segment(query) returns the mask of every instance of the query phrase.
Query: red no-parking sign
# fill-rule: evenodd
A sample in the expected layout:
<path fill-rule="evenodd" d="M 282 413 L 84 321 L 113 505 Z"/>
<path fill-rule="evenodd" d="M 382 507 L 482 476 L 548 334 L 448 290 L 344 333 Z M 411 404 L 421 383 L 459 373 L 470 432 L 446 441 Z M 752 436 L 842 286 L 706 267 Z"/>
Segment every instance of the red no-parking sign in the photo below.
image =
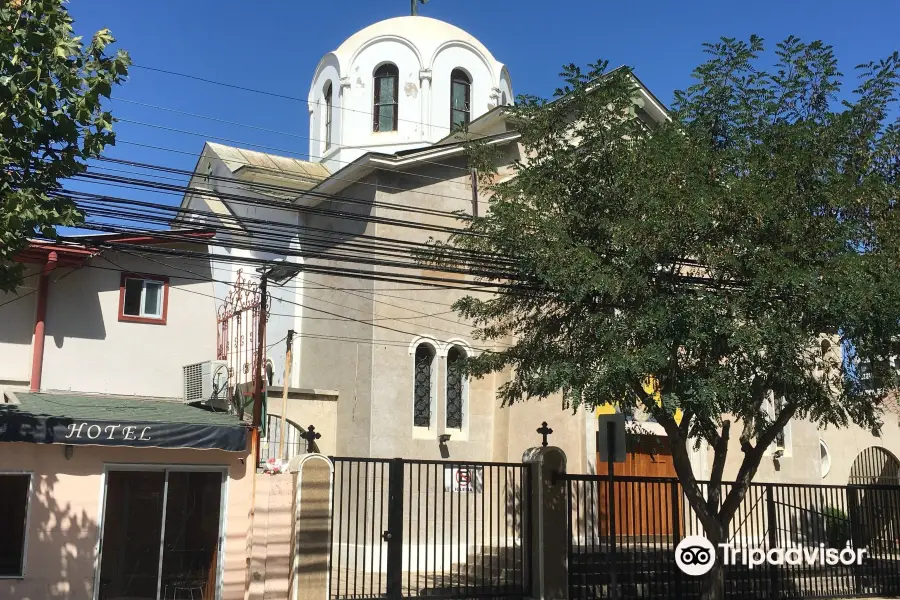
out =
<path fill-rule="evenodd" d="M 475 493 L 481 491 L 483 483 L 483 471 L 482 467 L 468 466 L 447 466 L 444 471 L 445 491 L 464 493 Z"/>

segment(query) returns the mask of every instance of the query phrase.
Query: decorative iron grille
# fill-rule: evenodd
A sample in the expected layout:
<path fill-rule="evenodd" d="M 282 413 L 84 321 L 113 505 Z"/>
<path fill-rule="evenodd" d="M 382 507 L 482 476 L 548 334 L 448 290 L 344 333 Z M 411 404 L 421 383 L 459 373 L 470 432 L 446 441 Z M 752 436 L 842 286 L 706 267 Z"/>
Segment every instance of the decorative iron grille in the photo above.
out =
<path fill-rule="evenodd" d="M 447 428 L 461 429 L 463 421 L 463 364 L 464 354 L 458 347 L 452 347 L 448 353 L 447 358 L 447 409 L 446 424 Z"/>
<path fill-rule="evenodd" d="M 432 384 L 431 377 L 434 354 L 433 350 L 426 344 L 422 344 L 417 347 L 415 357 L 414 410 L 414 425 L 420 427 L 430 427 L 431 421 L 431 388 Z"/>
<path fill-rule="evenodd" d="M 892 454 L 880 447 L 873 446 L 863 450 L 857 457 L 852 465 L 849 480 L 849 485 L 900 485 L 900 462 Z"/>

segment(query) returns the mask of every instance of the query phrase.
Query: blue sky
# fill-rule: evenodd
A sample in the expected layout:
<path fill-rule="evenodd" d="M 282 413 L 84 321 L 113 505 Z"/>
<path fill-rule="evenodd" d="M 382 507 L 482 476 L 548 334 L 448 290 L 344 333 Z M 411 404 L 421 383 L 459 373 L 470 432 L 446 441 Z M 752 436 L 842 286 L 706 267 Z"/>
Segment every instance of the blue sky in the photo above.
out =
<path fill-rule="evenodd" d="M 665 103 L 670 103 L 673 90 L 689 86 L 691 70 L 704 59 L 701 44 L 723 36 L 746 37 L 756 32 L 772 45 L 792 33 L 807 40 L 820 39 L 833 45 L 845 74 L 860 62 L 881 58 L 900 47 L 900 1 L 872 0 L 861 4 L 825 0 L 760 0 L 739 3 L 705 0 L 680 3 L 651 0 L 642 2 L 503 0 L 432 0 L 420 9 L 421 14 L 451 22 L 478 37 L 511 72 L 515 92 L 549 97 L 557 86 L 561 64 L 585 64 L 600 58 L 634 67 L 645 84 Z M 409 0 L 346 0 L 342 2 L 203 0 L 140 2 L 117 0 L 72 0 L 69 5 L 78 33 L 87 37 L 99 28 L 109 27 L 136 64 L 182 72 L 305 99 L 313 72 L 320 58 L 358 30 L 378 20 L 409 14 Z M 115 97 L 275 130 L 276 134 L 199 119 L 118 101 L 111 104 L 116 117 L 228 138 L 240 143 L 265 145 L 299 158 L 306 157 L 308 122 L 306 104 L 234 90 L 134 68 L 128 82 L 113 92 Z M 115 125 L 121 143 L 108 155 L 191 170 L 204 138 L 122 122 Z M 174 203 L 177 197 L 133 192 L 130 196 Z M 124 142 L 133 142 L 180 150 L 183 154 L 147 149 Z"/>

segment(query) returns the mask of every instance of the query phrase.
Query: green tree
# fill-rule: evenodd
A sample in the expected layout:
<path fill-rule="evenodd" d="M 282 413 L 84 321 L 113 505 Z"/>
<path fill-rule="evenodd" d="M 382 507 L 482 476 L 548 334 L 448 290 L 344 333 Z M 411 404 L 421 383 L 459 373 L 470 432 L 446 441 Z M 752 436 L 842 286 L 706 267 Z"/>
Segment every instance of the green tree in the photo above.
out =
<path fill-rule="evenodd" d="M 775 69 L 762 65 L 763 40 L 754 36 L 748 41 L 726 39 L 705 46 L 710 58 L 693 72 L 694 84 L 676 95 L 670 120 L 657 126 L 638 116 L 636 81 L 628 69 L 606 71 L 605 63 L 564 69 L 565 86 L 549 101 L 524 97 L 509 115 L 520 131 L 524 160 L 514 165 L 515 177 L 491 187 L 490 212 L 466 222 L 465 231 L 434 247 L 433 261 L 458 261 L 462 250 L 506 258 L 501 270 L 485 279 L 517 283 L 515 293 L 461 299 L 454 308 L 477 325 L 476 338 L 502 343 L 468 361 L 473 376 L 511 369 L 511 380 L 498 391 L 504 404 L 561 393 L 573 408 L 617 401 L 623 412 L 647 411 L 663 426 L 686 497 L 712 542 L 722 542 L 766 450 L 790 418 L 808 419 L 822 426 L 877 426 L 885 393 L 863 382 L 855 365 L 869 362 L 882 389 L 897 385 L 897 372 L 888 364 L 900 332 L 900 223 L 897 212 L 900 166 L 900 129 L 888 110 L 897 97 L 899 55 L 858 67 L 859 85 L 846 94 L 831 46 L 804 42 L 792 37 L 777 45 Z M 690 445 L 706 441 L 714 452 L 707 497 L 689 460 Z M 731 439 L 740 464 L 727 495 L 721 486 Z M 722 597 L 721 567 L 709 575 L 708 597 Z M 486 153 L 474 143 L 473 162 L 484 171 Z M 765 409 L 769 399 L 783 399 L 776 417 Z M 643 386 L 649 379 L 661 395 L 661 406 Z M 848 348 L 847 361 L 828 349 Z"/>
<path fill-rule="evenodd" d="M 111 114 L 103 109 L 102 98 L 109 98 L 113 86 L 125 78 L 130 61 L 126 52 L 119 50 L 113 57 L 106 54 L 107 47 L 115 41 L 108 29 L 98 31 L 87 46 L 73 32 L 73 20 L 65 9 L 63 0 L 9 0 L 0 7 L 0 203 L 0 291 L 12 291 L 21 280 L 22 266 L 11 260 L 26 246 L 28 236 L 55 237 L 57 226 L 72 226 L 82 221 L 83 215 L 72 201 L 60 195 L 60 181 L 84 171 L 87 160 L 98 157 L 106 146 L 114 143 Z"/>

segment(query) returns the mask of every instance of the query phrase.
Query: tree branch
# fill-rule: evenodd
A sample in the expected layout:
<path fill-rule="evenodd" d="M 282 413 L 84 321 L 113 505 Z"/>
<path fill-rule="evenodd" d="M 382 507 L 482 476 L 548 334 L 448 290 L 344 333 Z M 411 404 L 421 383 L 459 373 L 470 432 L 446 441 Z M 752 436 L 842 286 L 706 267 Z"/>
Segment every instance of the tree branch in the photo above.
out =
<path fill-rule="evenodd" d="M 719 514 L 719 521 L 727 524 L 742 501 L 749 485 L 756 473 L 765 450 L 775 439 L 795 413 L 798 407 L 796 403 L 790 402 L 785 404 L 775 420 L 758 439 L 755 446 L 744 450 L 745 455 L 732 488 L 722 504 Z"/>
<path fill-rule="evenodd" d="M 722 432 L 718 437 L 714 446 L 714 457 L 709 485 L 709 492 L 707 502 L 710 511 L 714 512 L 718 511 L 719 504 L 721 496 L 721 485 L 730 437 L 731 420 L 724 420 L 722 426 Z"/>

